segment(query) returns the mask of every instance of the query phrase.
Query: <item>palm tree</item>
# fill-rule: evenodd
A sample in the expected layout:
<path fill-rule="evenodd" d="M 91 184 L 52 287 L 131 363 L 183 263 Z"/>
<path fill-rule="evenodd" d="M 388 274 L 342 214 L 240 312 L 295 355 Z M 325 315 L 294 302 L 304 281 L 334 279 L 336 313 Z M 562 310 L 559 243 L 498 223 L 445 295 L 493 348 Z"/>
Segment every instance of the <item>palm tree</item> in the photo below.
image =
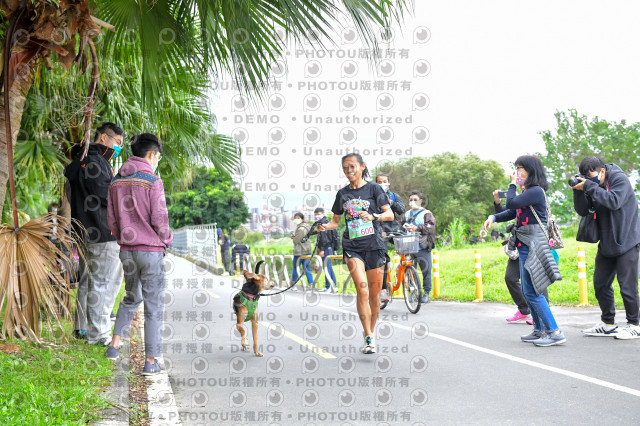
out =
<path fill-rule="evenodd" d="M 376 27 L 386 27 L 403 16 L 406 0 L 334 0 L 110 0 L 101 2 L 96 14 L 106 21 L 94 18 L 90 0 L 3 0 L 0 9 L 10 25 L 5 33 L 3 63 L 4 101 L 0 103 L 0 200 L 5 200 L 6 180 L 10 180 L 14 224 L 0 227 L 0 311 L 6 307 L 1 334 L 39 340 L 39 323 L 41 307 L 59 321 L 55 309 L 62 296 L 55 290 L 64 284 L 56 270 L 58 254 L 47 238 L 56 231 L 65 244 L 71 244 L 61 227 L 52 226 L 52 216 L 35 219 L 19 228 L 13 173 L 13 147 L 17 138 L 28 92 L 42 63 L 55 59 L 67 68 L 74 62 L 85 72 L 91 63 L 87 95 L 74 129 L 69 132 L 74 143 L 80 136 L 87 149 L 89 141 L 94 108 L 101 106 L 98 88 L 100 59 L 93 41 L 101 32 L 101 27 L 116 30 L 105 37 L 102 63 L 117 67 L 118 63 L 129 65 L 133 73 L 121 87 L 123 95 L 119 102 L 103 91 L 105 97 L 103 117 L 147 117 L 139 125 L 155 128 L 159 134 L 176 139 L 167 149 L 178 163 L 176 170 L 187 169 L 194 159 L 210 159 L 220 168 L 229 169 L 238 160 L 237 151 L 229 139 L 215 135 L 212 117 L 206 106 L 206 92 L 209 75 L 216 79 L 224 72 L 231 73 L 244 93 L 251 98 L 262 99 L 271 67 L 282 54 L 288 39 L 317 41 L 319 34 L 331 41 L 330 31 L 339 26 L 339 19 L 344 13 L 351 18 L 362 39 L 376 51 Z M 126 102 L 140 98 L 133 115 Z"/>
<path fill-rule="evenodd" d="M 340 26 L 339 19 L 345 16 L 350 18 L 366 44 L 375 48 L 377 30 L 401 19 L 408 0 L 154 0 L 102 0 L 94 12 L 89 7 L 90 0 L 3 0 L 1 9 L 5 18 L 11 18 L 20 4 L 24 3 L 27 9 L 20 21 L 21 34 L 29 34 L 29 43 L 16 46 L 12 58 L 12 70 L 17 70 L 10 86 L 10 105 L 13 133 L 12 142 L 15 146 L 26 96 L 33 84 L 33 77 L 52 52 L 57 52 L 57 60 L 68 67 L 76 57 L 76 34 L 81 42 L 79 48 L 83 52 L 90 41 L 100 33 L 100 27 L 115 29 L 105 37 L 100 63 L 124 64 L 138 74 L 137 89 L 142 99 L 138 106 L 156 124 L 155 128 L 161 136 L 173 134 L 173 126 L 183 121 L 168 121 L 166 115 L 180 113 L 185 103 L 201 107 L 200 114 L 194 115 L 169 147 L 179 160 L 168 175 L 175 176 L 175 171 L 186 171 L 178 180 L 184 184 L 188 179 L 190 164 L 198 155 L 225 169 L 232 168 L 237 161 L 237 151 L 229 139 L 217 136 L 212 126 L 204 131 L 194 121 L 211 115 L 207 109 L 205 96 L 209 76 L 216 79 L 224 72 L 233 74 L 241 89 L 249 98 L 259 98 L 263 94 L 272 64 L 281 56 L 289 39 L 315 41 L 320 34 L 331 43 L 333 30 Z M 3 116 L 4 104 L 0 102 L 0 213 L 3 207 L 8 171 Z M 173 110 L 167 108 L 167 93 L 179 91 L 185 96 L 173 105 Z M 114 115 L 102 115 L 122 123 L 127 109 L 114 106 Z M 85 135 L 76 128 L 75 135 Z"/>

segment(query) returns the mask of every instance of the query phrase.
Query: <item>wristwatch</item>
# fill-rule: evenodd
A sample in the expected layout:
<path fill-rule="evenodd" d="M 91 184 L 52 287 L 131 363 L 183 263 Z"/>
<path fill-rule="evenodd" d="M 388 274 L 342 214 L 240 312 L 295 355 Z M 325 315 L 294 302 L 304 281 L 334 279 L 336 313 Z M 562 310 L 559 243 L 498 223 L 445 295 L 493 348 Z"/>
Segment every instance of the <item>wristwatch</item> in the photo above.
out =
<path fill-rule="evenodd" d="M 374 213 L 372 214 L 373 218 L 372 221 L 378 221 L 379 215 Z"/>

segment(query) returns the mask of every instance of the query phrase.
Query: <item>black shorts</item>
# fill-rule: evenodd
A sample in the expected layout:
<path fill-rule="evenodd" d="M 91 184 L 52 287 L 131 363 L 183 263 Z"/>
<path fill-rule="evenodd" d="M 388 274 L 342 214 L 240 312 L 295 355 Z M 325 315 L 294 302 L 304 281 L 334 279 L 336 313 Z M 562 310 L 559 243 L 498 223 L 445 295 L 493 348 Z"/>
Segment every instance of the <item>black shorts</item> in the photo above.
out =
<path fill-rule="evenodd" d="M 382 249 L 371 251 L 357 251 L 343 250 L 343 259 L 346 264 L 348 258 L 355 258 L 359 259 L 364 263 L 365 267 L 365 271 L 379 268 L 384 266 L 386 259 L 386 252 Z"/>

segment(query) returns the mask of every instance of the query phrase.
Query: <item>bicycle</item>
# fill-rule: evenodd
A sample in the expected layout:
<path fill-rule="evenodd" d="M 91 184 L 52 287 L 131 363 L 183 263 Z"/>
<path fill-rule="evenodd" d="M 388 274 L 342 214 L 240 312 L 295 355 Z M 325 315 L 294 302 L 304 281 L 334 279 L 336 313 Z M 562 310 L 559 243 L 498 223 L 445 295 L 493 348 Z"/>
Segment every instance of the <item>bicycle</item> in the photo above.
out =
<path fill-rule="evenodd" d="M 389 300 L 381 302 L 380 309 L 384 309 L 392 299 L 392 294 L 399 289 L 402 284 L 403 288 L 403 293 L 406 306 L 411 313 L 415 314 L 420 310 L 421 304 L 422 291 L 417 271 L 413 264 L 413 260 L 408 256 L 419 251 L 419 233 L 388 232 L 388 237 L 393 237 L 393 242 L 396 253 L 400 255 L 401 260 L 396 269 L 396 284 L 393 283 L 390 275 L 389 264 L 389 259 L 385 264 L 385 269 L 384 276 L 389 288 Z"/>

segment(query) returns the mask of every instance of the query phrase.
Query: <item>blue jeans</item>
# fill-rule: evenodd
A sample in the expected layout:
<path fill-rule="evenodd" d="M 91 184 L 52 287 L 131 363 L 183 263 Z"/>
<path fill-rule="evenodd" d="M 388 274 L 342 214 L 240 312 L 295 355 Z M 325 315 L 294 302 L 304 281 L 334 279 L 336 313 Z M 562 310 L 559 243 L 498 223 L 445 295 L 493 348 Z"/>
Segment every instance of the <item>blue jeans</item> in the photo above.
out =
<path fill-rule="evenodd" d="M 335 275 L 333 270 L 332 267 L 331 259 L 326 259 L 328 274 L 337 288 L 337 284 Z M 334 248 L 330 247 L 324 250 L 324 256 L 322 256 L 323 264 L 325 260 L 325 257 L 329 256 L 333 254 L 333 249 Z M 330 282 L 328 278 L 326 278 L 326 288 L 329 289 L 331 285 L 330 286 Z"/>
<path fill-rule="evenodd" d="M 558 330 L 558 326 L 546 300 L 543 294 L 537 295 L 533 286 L 530 274 L 524 267 L 528 255 L 529 249 L 526 245 L 518 246 L 520 268 L 522 292 L 531 312 L 534 323 L 535 330 L 541 331 L 552 332 Z"/>
<path fill-rule="evenodd" d="M 300 256 L 293 256 L 293 266 L 292 281 L 294 282 L 298 279 L 299 275 L 298 270 L 298 263 L 301 263 L 302 266 L 306 275 L 309 286 L 313 281 L 313 277 L 309 268 L 310 259 L 300 259 Z"/>

